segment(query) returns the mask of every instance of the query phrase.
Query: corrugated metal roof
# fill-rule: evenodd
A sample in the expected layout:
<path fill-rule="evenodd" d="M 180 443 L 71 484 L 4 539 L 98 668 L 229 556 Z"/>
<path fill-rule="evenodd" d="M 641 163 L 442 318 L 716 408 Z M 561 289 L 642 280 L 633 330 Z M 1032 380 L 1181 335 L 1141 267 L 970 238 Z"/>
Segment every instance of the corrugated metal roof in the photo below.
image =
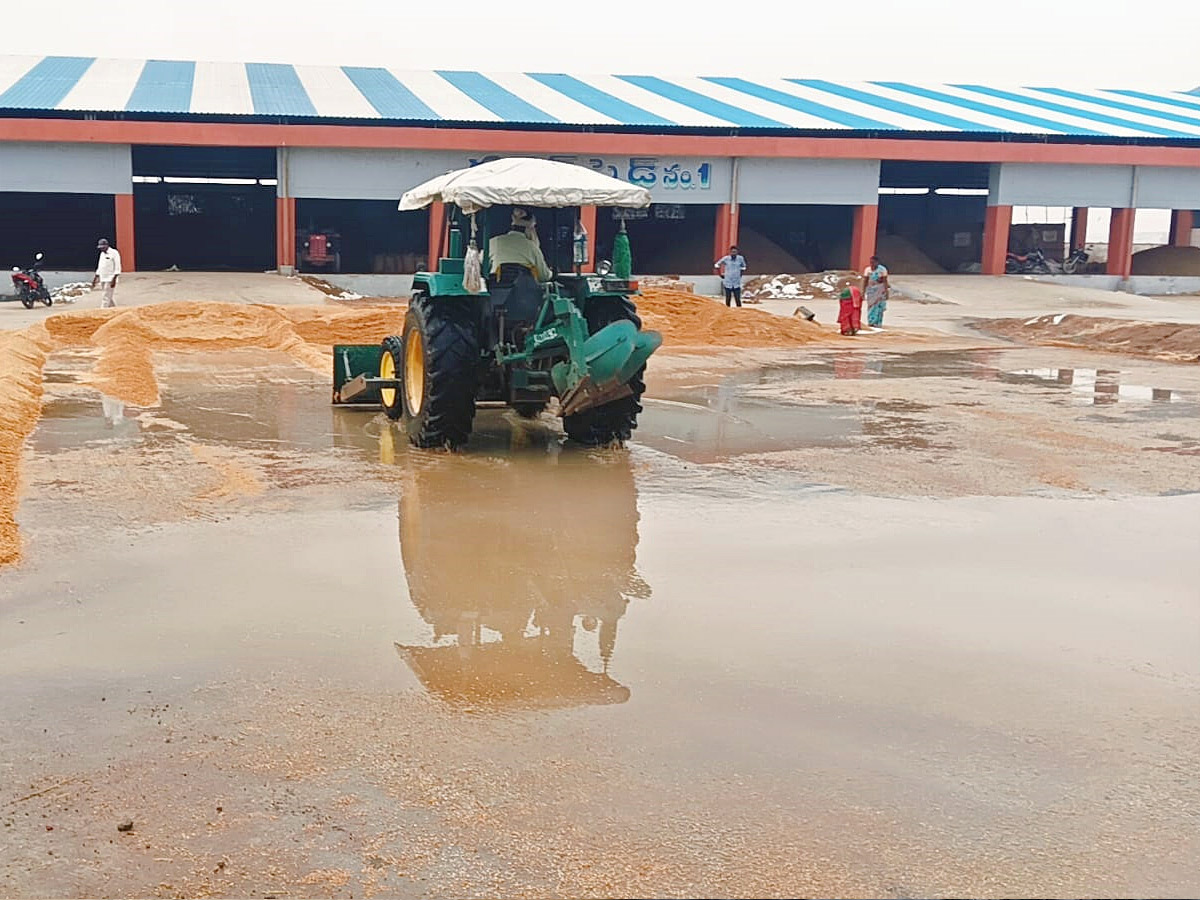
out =
<path fill-rule="evenodd" d="M 1173 139 L 1200 139 L 1200 98 L 1191 93 L 989 86 L 973 84 L 918 85 L 900 82 L 836 82 L 814 79 L 425 71 L 359 66 L 328 67 L 275 64 L 0 56 L 0 110 L 242 115 L 321 119 L 377 119 L 393 121 L 603 126 L 771 129 L 801 131 L 925 132 Z"/>

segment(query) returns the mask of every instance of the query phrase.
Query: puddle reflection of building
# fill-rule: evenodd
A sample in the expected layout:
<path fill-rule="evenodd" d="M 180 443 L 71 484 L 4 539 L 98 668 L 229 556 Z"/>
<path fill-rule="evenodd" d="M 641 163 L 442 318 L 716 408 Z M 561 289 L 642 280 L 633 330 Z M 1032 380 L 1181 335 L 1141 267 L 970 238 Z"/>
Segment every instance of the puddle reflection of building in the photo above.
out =
<path fill-rule="evenodd" d="M 1122 400 L 1133 401 L 1169 402 L 1177 400 L 1177 392 L 1168 389 L 1154 388 L 1141 385 L 1122 383 L 1120 370 L 1059 368 L 1055 369 L 1025 369 L 1000 373 L 1002 378 L 1010 380 L 1015 379 L 1019 382 L 1033 379 L 1037 382 L 1072 388 L 1075 394 L 1090 395 L 1090 403 L 1095 406 L 1114 405 Z"/>
<path fill-rule="evenodd" d="M 1093 390 L 1093 405 L 1111 405 L 1117 402 L 1120 389 L 1119 377 L 1121 373 L 1117 370 L 1097 370 Z"/>
<path fill-rule="evenodd" d="M 548 454 L 536 446 L 503 459 L 420 454 L 406 460 L 399 509 L 400 548 L 411 601 L 434 632 L 432 646 L 395 645 L 416 676 L 431 693 L 458 706 L 551 707 L 621 703 L 629 698 L 629 689 L 608 675 L 621 620 L 631 599 L 647 599 L 651 591 L 636 570 L 638 512 L 636 489 L 628 455 L 567 452 Z"/>

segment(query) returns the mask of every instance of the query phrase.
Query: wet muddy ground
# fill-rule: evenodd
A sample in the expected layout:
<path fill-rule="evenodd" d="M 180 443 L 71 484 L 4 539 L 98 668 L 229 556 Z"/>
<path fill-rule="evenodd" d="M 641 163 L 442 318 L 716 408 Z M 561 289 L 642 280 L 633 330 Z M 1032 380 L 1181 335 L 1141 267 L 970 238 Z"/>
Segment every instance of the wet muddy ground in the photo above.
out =
<path fill-rule="evenodd" d="M 84 353 L 56 353 L 49 362 L 45 414 L 25 453 L 24 563 L 0 575 L 0 894 L 130 896 L 940 896 L 1193 895 L 1200 886 L 1200 537 L 1200 374 L 1190 368 L 1056 350 L 994 349 L 956 352 L 807 352 L 743 370 L 720 358 L 663 358 L 635 442 L 627 451 L 593 452 L 564 446 L 552 418 L 529 424 L 496 409 L 482 412 L 468 453 L 414 453 L 380 415 L 328 407 L 328 383 L 282 358 L 242 352 L 160 356 L 161 407 L 127 409 L 77 382 L 93 361 Z"/>

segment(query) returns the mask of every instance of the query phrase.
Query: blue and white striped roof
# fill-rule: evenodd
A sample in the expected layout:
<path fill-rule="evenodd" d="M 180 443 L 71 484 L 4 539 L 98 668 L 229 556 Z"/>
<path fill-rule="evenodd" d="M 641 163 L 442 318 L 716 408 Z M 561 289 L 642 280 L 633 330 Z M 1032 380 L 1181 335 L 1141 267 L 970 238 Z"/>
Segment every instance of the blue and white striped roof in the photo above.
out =
<path fill-rule="evenodd" d="M 1168 139 L 1200 139 L 1200 98 L 1190 93 L 984 86 L 971 84 L 917 85 L 899 82 L 836 82 L 807 79 L 430 71 L 358 66 L 329 67 L 281 64 L 0 56 L 0 112 L 53 110 L 106 113 L 247 115 L 294 118 L 596 126 L 776 129 L 812 131 L 928 132 Z"/>

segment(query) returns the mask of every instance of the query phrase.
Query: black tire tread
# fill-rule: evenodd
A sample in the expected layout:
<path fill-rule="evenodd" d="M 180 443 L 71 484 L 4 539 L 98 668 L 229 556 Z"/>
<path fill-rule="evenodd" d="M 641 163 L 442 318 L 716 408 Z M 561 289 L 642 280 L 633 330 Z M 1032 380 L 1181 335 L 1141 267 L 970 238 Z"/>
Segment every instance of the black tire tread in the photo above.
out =
<path fill-rule="evenodd" d="M 412 328 L 421 328 L 426 354 L 426 387 L 424 409 L 416 417 L 406 411 L 407 431 L 412 444 L 420 448 L 458 448 L 466 443 L 472 430 L 479 361 L 479 341 L 475 310 L 469 304 L 453 299 L 437 301 L 420 294 L 414 296 L 406 319 L 405 334 Z"/>
<path fill-rule="evenodd" d="M 390 335 L 384 338 L 381 349 L 381 355 L 390 353 L 393 359 L 394 370 L 398 377 L 402 374 L 403 358 L 403 341 L 401 336 Z M 394 406 L 389 406 L 384 402 L 381 393 L 380 402 L 386 416 L 393 421 L 400 419 L 403 415 L 404 405 L 402 393 L 403 389 L 399 388 L 396 393 Z"/>
<path fill-rule="evenodd" d="M 619 446 L 631 438 L 633 430 L 637 428 L 637 419 L 642 410 L 641 398 L 645 390 L 644 365 L 628 383 L 633 392 L 630 396 L 562 418 L 564 429 L 571 440 L 586 446 Z M 624 319 L 633 322 L 640 332 L 642 323 L 631 298 L 624 297 L 618 300 L 595 302 L 585 311 L 591 335 L 608 325 Z"/>

